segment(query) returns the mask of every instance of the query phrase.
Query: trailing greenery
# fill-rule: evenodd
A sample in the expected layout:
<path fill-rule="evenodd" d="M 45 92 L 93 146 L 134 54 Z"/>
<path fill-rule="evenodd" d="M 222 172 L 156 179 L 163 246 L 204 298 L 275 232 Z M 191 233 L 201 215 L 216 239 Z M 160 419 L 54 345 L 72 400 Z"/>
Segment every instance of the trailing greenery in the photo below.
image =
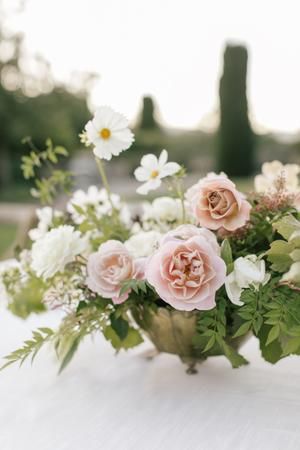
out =
<path fill-rule="evenodd" d="M 55 169 L 52 167 L 59 162 L 59 157 L 62 156 L 66 157 L 68 154 L 67 150 L 61 146 L 53 146 L 51 139 L 46 139 L 46 150 L 40 151 L 35 147 L 30 138 L 27 138 L 22 141 L 29 144 L 31 151 L 29 155 L 22 157 L 21 169 L 25 179 L 34 179 L 34 188 L 30 191 L 34 197 L 39 199 L 42 204 L 52 204 L 54 199 L 60 191 L 61 192 L 69 193 L 73 183 L 72 180 L 72 172 Z M 38 178 L 36 170 L 44 168 L 45 164 L 50 174 L 48 177 L 44 177 Z"/>

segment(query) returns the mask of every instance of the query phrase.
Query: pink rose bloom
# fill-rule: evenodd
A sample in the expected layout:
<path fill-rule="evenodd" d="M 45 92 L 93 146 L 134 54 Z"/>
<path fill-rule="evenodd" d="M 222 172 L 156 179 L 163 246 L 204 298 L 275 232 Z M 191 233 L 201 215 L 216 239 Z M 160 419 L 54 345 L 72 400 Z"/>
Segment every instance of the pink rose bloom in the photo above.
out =
<path fill-rule="evenodd" d="M 98 252 L 91 254 L 88 259 L 87 268 L 88 277 L 87 278 L 87 286 L 93 291 L 105 298 L 112 299 L 113 303 L 118 304 L 122 303 L 128 298 L 129 292 L 124 293 L 120 297 L 120 290 L 124 281 L 135 278 L 143 278 L 144 272 L 144 258 L 141 258 L 134 260 L 124 245 L 120 241 L 114 240 L 109 240 L 101 245 Z"/>
<path fill-rule="evenodd" d="M 250 217 L 251 206 L 242 193 L 236 190 L 235 184 L 224 175 L 211 174 L 206 177 L 193 186 L 188 190 L 186 195 L 193 214 L 200 225 L 212 230 L 223 228 L 229 231 L 233 231 L 245 225 Z"/>
<path fill-rule="evenodd" d="M 200 310 L 205 310 L 212 309 L 215 305 L 215 295 L 217 290 L 224 284 L 226 276 L 226 266 L 224 262 L 204 236 L 196 235 L 186 240 L 181 240 L 176 238 L 163 241 L 161 246 L 148 260 L 146 270 L 146 279 L 155 289 L 158 295 L 166 302 L 178 310 L 190 311 L 195 309 Z"/>
<path fill-rule="evenodd" d="M 159 243 L 162 244 L 167 241 L 176 239 L 185 240 L 195 236 L 201 236 L 205 238 L 207 242 L 211 245 L 214 251 L 220 256 L 220 247 L 218 243 L 217 239 L 214 233 L 209 230 L 205 228 L 200 228 L 190 224 L 183 224 L 165 234 Z"/>

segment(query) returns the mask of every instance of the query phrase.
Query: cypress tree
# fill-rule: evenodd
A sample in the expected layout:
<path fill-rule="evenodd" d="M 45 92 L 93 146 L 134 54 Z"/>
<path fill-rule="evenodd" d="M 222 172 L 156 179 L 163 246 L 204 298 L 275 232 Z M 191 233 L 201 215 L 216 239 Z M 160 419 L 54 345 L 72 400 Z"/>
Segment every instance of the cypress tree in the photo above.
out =
<path fill-rule="evenodd" d="M 144 97 L 143 98 L 143 103 L 141 113 L 140 112 L 139 127 L 141 129 L 148 130 L 160 128 L 156 120 L 155 115 L 155 105 L 153 100 L 150 96 L 146 96 Z"/>
<path fill-rule="evenodd" d="M 218 160 L 218 170 L 223 171 L 230 176 L 247 176 L 252 174 L 254 167 L 254 137 L 248 117 L 248 110 L 246 88 L 247 66 L 248 55 L 246 47 L 228 45 L 225 50 L 224 55 L 224 63 L 223 74 L 220 81 L 219 95 L 220 97 L 220 118 Z"/>

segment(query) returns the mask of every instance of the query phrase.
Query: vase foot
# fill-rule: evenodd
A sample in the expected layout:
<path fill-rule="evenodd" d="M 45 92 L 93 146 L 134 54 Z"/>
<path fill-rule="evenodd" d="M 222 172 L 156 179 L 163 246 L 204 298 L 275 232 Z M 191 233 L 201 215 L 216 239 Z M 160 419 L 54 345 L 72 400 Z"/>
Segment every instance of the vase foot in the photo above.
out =
<path fill-rule="evenodd" d="M 186 373 L 190 375 L 193 375 L 198 373 L 198 371 L 196 367 L 197 363 L 195 362 L 189 364 L 186 370 Z"/>

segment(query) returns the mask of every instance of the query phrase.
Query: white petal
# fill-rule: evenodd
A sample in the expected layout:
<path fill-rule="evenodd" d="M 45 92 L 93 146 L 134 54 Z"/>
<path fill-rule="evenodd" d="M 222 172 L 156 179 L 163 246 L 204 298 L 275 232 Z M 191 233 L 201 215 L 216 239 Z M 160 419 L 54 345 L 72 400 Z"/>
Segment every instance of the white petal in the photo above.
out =
<path fill-rule="evenodd" d="M 162 168 L 166 163 L 168 159 L 168 154 L 167 150 L 163 149 L 159 157 L 159 161 L 158 162 L 160 167 Z"/>
<path fill-rule="evenodd" d="M 136 192 L 139 194 L 144 195 L 146 195 L 150 190 L 154 190 L 158 188 L 161 184 L 161 180 L 159 179 L 153 179 L 151 180 L 150 180 L 139 187 Z"/>
<path fill-rule="evenodd" d="M 106 149 L 101 146 L 95 146 L 93 150 L 94 155 L 101 159 L 110 160 L 111 160 L 112 156 L 112 153 Z"/>
<path fill-rule="evenodd" d="M 141 166 L 142 166 L 150 170 L 150 171 L 157 170 L 158 168 L 158 162 L 157 157 L 153 154 L 146 154 L 148 155 L 144 155 L 141 160 Z"/>
<path fill-rule="evenodd" d="M 94 116 L 95 124 L 105 128 L 109 128 L 110 123 L 111 124 L 113 117 L 116 113 L 108 106 L 100 106 L 96 111 Z"/>
<path fill-rule="evenodd" d="M 90 121 L 86 124 L 85 128 L 87 135 L 88 138 L 90 142 L 94 143 L 95 140 L 99 138 L 98 133 L 92 121 Z"/>
<path fill-rule="evenodd" d="M 240 301 L 241 293 L 242 295 L 242 290 L 236 282 L 235 279 L 233 271 L 231 274 L 227 276 L 225 282 L 225 286 L 226 292 L 230 300 L 233 304 L 237 305 L 239 306 L 244 304 Z"/>
<path fill-rule="evenodd" d="M 123 129 L 121 130 L 113 131 L 112 137 L 113 137 L 119 140 L 120 141 L 124 142 L 124 150 L 126 146 L 126 149 L 130 147 L 130 146 L 134 140 L 134 134 L 128 129 Z"/>
<path fill-rule="evenodd" d="M 139 167 L 134 171 L 134 175 L 137 180 L 141 182 L 143 182 L 149 180 L 150 176 L 150 172 L 146 169 L 143 167 Z"/>
<path fill-rule="evenodd" d="M 180 170 L 180 165 L 174 162 L 169 162 L 162 167 L 160 173 L 160 177 L 163 178 L 172 175 L 176 173 Z"/>

